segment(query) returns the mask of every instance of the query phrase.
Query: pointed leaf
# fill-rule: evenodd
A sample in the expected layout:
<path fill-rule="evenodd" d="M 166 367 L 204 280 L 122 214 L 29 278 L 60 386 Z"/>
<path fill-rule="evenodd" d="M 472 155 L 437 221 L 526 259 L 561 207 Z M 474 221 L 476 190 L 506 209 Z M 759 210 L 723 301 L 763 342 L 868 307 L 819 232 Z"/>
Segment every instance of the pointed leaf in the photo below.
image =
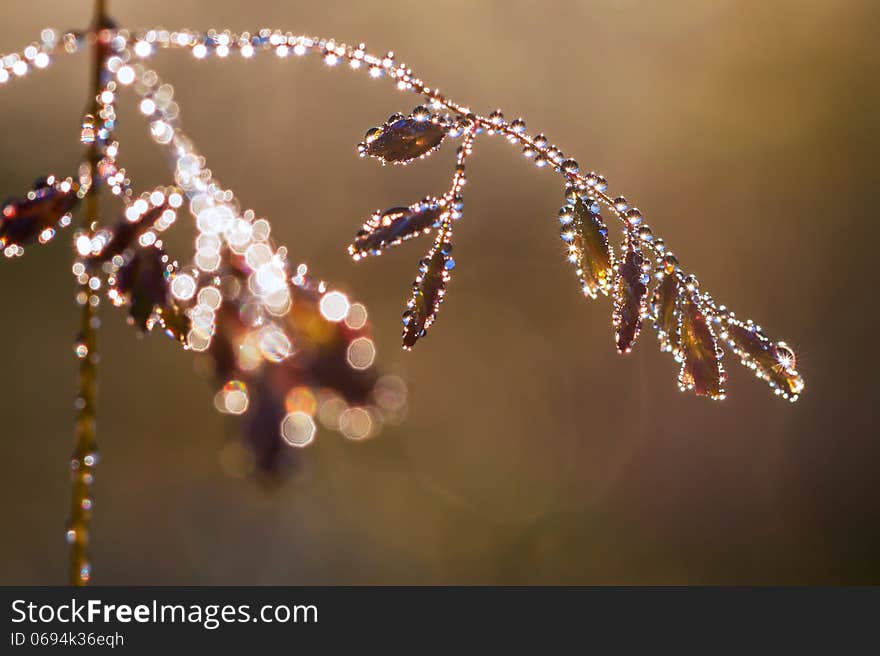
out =
<path fill-rule="evenodd" d="M 578 197 L 573 206 L 563 207 L 559 214 L 562 238 L 568 245 L 568 260 L 576 266 L 584 294 L 595 299 L 598 291 L 607 295 L 611 286 L 613 259 L 613 253 L 607 238 L 607 229 L 598 211 L 598 206 L 592 199 Z"/>
<path fill-rule="evenodd" d="M 679 350 L 679 301 L 681 286 L 678 274 L 673 270 L 662 269 L 658 274 L 660 278 L 655 288 L 651 303 L 651 313 L 654 319 L 654 326 L 661 344 L 661 350 L 675 352 Z"/>
<path fill-rule="evenodd" d="M 55 227 L 66 227 L 70 222 L 71 218 L 70 214 L 79 201 L 74 184 L 69 180 L 59 181 L 53 175 L 37 181 L 34 188 L 25 198 L 8 200 L 0 212 L 0 248 L 6 248 L 10 246 L 20 246 L 38 241 L 44 243 L 53 237 Z"/>
<path fill-rule="evenodd" d="M 618 265 L 615 287 L 612 322 L 615 328 L 615 336 L 617 349 L 621 354 L 630 352 L 640 332 L 642 321 L 647 312 L 647 302 L 649 275 L 644 269 L 646 262 L 640 247 L 638 236 L 630 233 L 625 240 L 623 261 Z"/>
<path fill-rule="evenodd" d="M 185 345 L 191 324 L 190 320 L 183 308 L 173 302 L 159 310 L 159 319 L 166 335 Z"/>
<path fill-rule="evenodd" d="M 445 295 L 451 269 L 455 267 L 455 262 L 450 255 L 451 251 L 451 232 L 447 225 L 440 232 L 434 246 L 420 265 L 420 274 L 413 284 L 413 295 L 403 316 L 403 349 L 410 350 L 417 340 L 424 335 L 433 322 Z"/>
<path fill-rule="evenodd" d="M 157 223 L 168 206 L 163 204 L 158 206 L 150 207 L 145 213 L 135 220 L 131 221 L 124 217 L 120 220 L 108 235 L 108 241 L 96 257 L 102 261 L 110 261 L 115 255 L 120 255 L 127 249 L 133 246 L 139 237 Z"/>
<path fill-rule="evenodd" d="M 425 112 L 415 112 L 411 116 L 394 115 L 383 126 L 369 130 L 357 150 L 364 156 L 375 157 L 384 163 L 405 164 L 415 159 L 425 157 L 438 148 L 447 134 L 448 126 L 438 117 Z"/>
<path fill-rule="evenodd" d="M 725 378 L 721 362 L 722 351 L 718 348 L 715 336 L 708 319 L 701 309 L 696 293 L 688 293 L 681 299 L 681 312 L 679 332 L 682 364 L 679 376 L 679 385 L 682 390 L 693 389 L 697 395 L 718 399 L 725 398 L 723 386 Z"/>
<path fill-rule="evenodd" d="M 127 298 L 130 304 L 129 315 L 136 326 L 142 330 L 148 330 L 150 326 L 150 319 L 155 309 L 166 307 L 168 298 L 168 286 L 166 280 L 167 271 L 164 253 L 159 248 L 150 247 L 135 250 L 129 260 L 119 270 L 115 275 L 114 290 L 117 298 Z"/>
<path fill-rule="evenodd" d="M 722 321 L 723 329 L 721 336 L 728 343 L 744 365 L 754 370 L 757 376 L 765 380 L 780 395 L 794 402 L 803 390 L 804 382 L 796 369 L 796 361 L 794 353 L 784 342 L 775 343 L 762 333 L 760 329 L 750 321 L 744 323 L 729 315 Z"/>
<path fill-rule="evenodd" d="M 383 211 L 377 211 L 364 225 L 357 235 L 353 244 L 349 246 L 349 253 L 356 259 L 377 254 L 408 239 L 427 233 L 432 229 L 439 226 L 443 212 L 439 199 L 429 197 L 408 207 L 396 207 Z"/>

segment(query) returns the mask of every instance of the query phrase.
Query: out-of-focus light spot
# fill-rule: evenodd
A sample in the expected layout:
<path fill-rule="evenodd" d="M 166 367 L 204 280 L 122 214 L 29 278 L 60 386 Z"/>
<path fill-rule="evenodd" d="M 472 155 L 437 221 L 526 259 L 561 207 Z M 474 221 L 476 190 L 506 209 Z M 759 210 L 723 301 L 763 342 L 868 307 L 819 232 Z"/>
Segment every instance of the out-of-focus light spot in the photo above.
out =
<path fill-rule="evenodd" d="M 221 258 L 218 251 L 198 251 L 194 258 L 196 265 L 200 270 L 208 272 L 214 271 L 218 269 L 221 262 Z"/>
<path fill-rule="evenodd" d="M 320 304 L 320 313 L 329 321 L 337 322 L 343 320 L 348 313 L 350 305 L 347 297 L 341 292 L 334 291 L 326 293 L 321 299 Z"/>
<path fill-rule="evenodd" d="M 214 234 L 201 233 L 196 240 L 196 249 L 200 252 L 208 254 L 218 253 L 222 244 L 220 237 Z"/>
<path fill-rule="evenodd" d="M 79 255 L 84 257 L 90 254 L 92 249 L 92 243 L 91 238 L 86 235 L 80 235 L 76 240 L 76 248 Z"/>
<path fill-rule="evenodd" d="M 206 350 L 210 345 L 211 340 L 209 335 L 204 332 L 203 330 L 193 329 L 189 331 L 187 338 L 187 344 L 191 350 L 200 352 Z"/>
<path fill-rule="evenodd" d="M 192 53 L 195 58 L 201 59 L 205 57 L 207 53 L 207 47 L 203 44 L 198 44 L 193 47 Z"/>
<path fill-rule="evenodd" d="M 198 300 L 199 304 L 203 305 L 216 310 L 220 305 L 222 301 L 222 296 L 219 289 L 217 287 L 209 286 L 200 290 L 198 294 Z"/>
<path fill-rule="evenodd" d="M 150 246 L 155 243 L 157 238 L 155 232 L 149 231 L 139 237 L 138 241 L 140 245 L 145 247 Z"/>
<path fill-rule="evenodd" d="M 377 382 L 373 391 L 373 397 L 377 405 L 384 410 L 396 411 L 405 407 L 408 393 L 406 384 L 400 376 L 392 375 L 384 375 Z"/>
<path fill-rule="evenodd" d="M 285 416 L 281 423 L 281 434 L 285 441 L 292 446 L 299 447 L 305 447 L 313 441 L 315 435 L 316 429 L 315 423 L 311 416 L 303 412 L 294 412 Z"/>
<path fill-rule="evenodd" d="M 242 382 L 237 380 L 229 380 L 215 397 L 215 405 L 220 412 L 230 414 L 242 414 L 248 409 L 249 399 L 246 385 Z"/>
<path fill-rule="evenodd" d="M 253 239 L 260 241 L 264 241 L 268 239 L 271 232 L 271 226 L 267 220 L 263 219 L 258 219 L 252 223 L 252 233 Z"/>
<path fill-rule="evenodd" d="M 347 360 L 350 366 L 356 369 L 361 370 L 369 368 L 373 363 L 376 353 L 375 345 L 372 340 L 366 337 L 360 337 L 353 340 L 349 345 L 347 351 Z"/>
<path fill-rule="evenodd" d="M 289 291 L 286 286 L 262 297 L 264 304 L 271 314 L 278 316 L 282 316 L 286 314 L 290 308 L 291 302 Z"/>
<path fill-rule="evenodd" d="M 373 419 L 368 411 L 363 408 L 356 407 L 346 409 L 341 415 L 339 421 L 339 427 L 344 436 L 352 440 L 363 440 L 370 437 L 373 432 Z"/>
<path fill-rule="evenodd" d="M 239 347 L 237 355 L 237 361 L 239 368 L 245 371 L 253 371 L 259 366 L 262 361 L 262 357 L 259 345 L 259 340 L 256 334 L 251 333 Z"/>
<path fill-rule="evenodd" d="M 193 328 L 199 330 L 204 334 L 209 337 L 213 334 L 214 330 L 215 315 L 212 309 L 200 304 L 198 304 L 188 312 Z"/>
<path fill-rule="evenodd" d="M 284 268 L 278 264 L 271 261 L 260 266 L 256 271 L 256 280 L 262 294 L 269 295 L 286 288 L 287 282 Z"/>
<path fill-rule="evenodd" d="M 156 110 L 156 103 L 151 99 L 147 98 L 142 100 L 139 106 L 141 113 L 148 116 L 153 114 Z"/>
<path fill-rule="evenodd" d="M 150 126 L 151 134 L 156 142 L 162 144 L 166 144 L 170 142 L 174 135 L 174 131 L 173 127 L 164 121 L 158 120 L 152 122 Z"/>
<path fill-rule="evenodd" d="M 274 362 L 281 362 L 291 354 L 292 348 L 291 342 L 285 333 L 280 328 L 270 323 L 259 331 L 259 347 L 262 354 L 267 360 Z"/>
<path fill-rule="evenodd" d="M 228 205 L 218 205 L 206 207 L 197 213 L 197 226 L 200 231 L 204 233 L 216 235 L 225 232 L 231 225 L 236 215 Z"/>
<path fill-rule="evenodd" d="M 348 312 L 345 317 L 345 324 L 352 329 L 360 329 L 366 324 L 368 317 L 367 309 L 362 303 L 353 303 L 350 307 Z"/>
<path fill-rule="evenodd" d="M 288 393 L 285 400 L 286 409 L 288 413 L 299 412 L 314 416 L 317 409 L 317 400 L 311 389 L 305 386 L 298 386 L 291 389 Z"/>
<path fill-rule="evenodd" d="M 330 430 L 338 431 L 340 427 L 340 418 L 342 414 L 348 407 L 345 401 L 332 391 L 328 390 L 322 390 L 319 398 L 318 419 L 324 427 Z"/>
<path fill-rule="evenodd" d="M 188 300 L 192 298 L 196 291 L 196 283 L 193 277 L 187 274 L 181 274 L 174 277 L 171 284 L 171 290 L 174 297 L 180 300 Z"/>
<path fill-rule="evenodd" d="M 117 78 L 121 85 L 128 85 L 135 81 L 135 70 L 130 66 L 126 65 L 119 68 L 117 72 Z"/>
<path fill-rule="evenodd" d="M 241 255 L 250 243 L 253 231 L 251 224 L 243 218 L 236 218 L 227 232 L 226 237 L 233 250 Z"/>
<path fill-rule="evenodd" d="M 135 44 L 134 51 L 137 56 L 142 58 L 150 56 L 152 52 L 152 47 L 150 43 L 146 41 L 141 40 Z"/>
<path fill-rule="evenodd" d="M 256 243 L 247 248 L 245 255 L 245 259 L 249 267 L 254 270 L 258 270 L 262 266 L 270 263 L 272 259 L 272 252 L 268 245 L 261 243 Z"/>

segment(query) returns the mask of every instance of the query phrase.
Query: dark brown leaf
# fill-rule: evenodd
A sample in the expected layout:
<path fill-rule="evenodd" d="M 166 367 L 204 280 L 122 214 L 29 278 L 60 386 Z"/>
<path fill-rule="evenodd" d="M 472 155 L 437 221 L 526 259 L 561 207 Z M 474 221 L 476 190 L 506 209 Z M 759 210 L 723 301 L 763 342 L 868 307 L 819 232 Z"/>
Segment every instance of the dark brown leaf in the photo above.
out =
<path fill-rule="evenodd" d="M 8 200 L 3 206 L 0 215 L 0 248 L 5 248 L 11 245 L 21 246 L 38 241 L 47 241 L 56 226 L 63 227 L 69 224 L 71 211 L 75 208 L 79 199 L 71 181 L 59 181 L 51 176 L 37 181 L 34 188 L 25 198 Z"/>
<path fill-rule="evenodd" d="M 420 265 L 420 273 L 413 285 L 413 295 L 403 316 L 403 349 L 408 350 L 422 337 L 433 322 L 444 297 L 451 270 L 456 264 L 450 255 L 451 249 L 451 233 L 446 225 L 440 232 L 434 246 Z"/>
<path fill-rule="evenodd" d="M 136 326 L 142 330 L 148 330 L 151 315 L 158 308 L 166 308 L 168 299 L 168 286 L 166 280 L 167 268 L 163 251 L 154 247 L 148 247 L 135 250 L 128 261 L 123 265 L 115 275 L 114 288 L 117 294 L 130 302 L 129 315 Z"/>
<path fill-rule="evenodd" d="M 757 375 L 766 381 L 780 395 L 787 399 L 794 401 L 803 390 L 805 384 L 796 369 L 796 360 L 793 351 L 783 342 L 775 343 L 762 333 L 758 327 L 751 322 L 742 322 L 728 315 L 723 322 L 724 331 L 721 335 L 740 358 L 744 365 L 754 370 Z"/>
<path fill-rule="evenodd" d="M 102 261 L 110 261 L 115 255 L 120 255 L 127 249 L 133 246 L 138 238 L 145 232 L 154 226 L 168 206 L 164 204 L 148 209 L 137 221 L 130 221 L 124 217 L 117 223 L 110 233 L 109 240 L 96 258 Z"/>
<path fill-rule="evenodd" d="M 665 351 L 677 352 L 679 348 L 679 300 L 681 285 L 677 272 L 673 270 L 669 272 L 665 270 L 660 270 L 660 280 L 655 288 L 651 303 L 651 312 L 654 319 L 654 326 L 661 344 L 661 349 Z"/>
<path fill-rule="evenodd" d="M 379 128 L 374 128 L 369 131 L 359 149 L 362 154 L 379 159 L 384 163 L 404 164 L 418 158 L 424 157 L 437 149 L 445 137 L 449 127 L 435 117 L 421 115 L 404 117 L 397 116 Z"/>
<path fill-rule="evenodd" d="M 349 246 L 349 253 L 357 259 L 371 255 L 377 255 L 388 248 L 399 244 L 403 241 L 429 232 L 433 228 L 438 227 L 443 213 L 439 199 L 429 197 L 408 207 L 394 207 L 383 212 L 378 211 L 365 223 L 363 228 L 357 235 L 353 244 Z"/>
<path fill-rule="evenodd" d="M 682 364 L 679 376 L 679 385 L 682 390 L 694 390 L 697 395 L 718 399 L 724 398 L 724 390 L 723 386 L 725 378 L 721 362 L 721 351 L 718 347 L 715 336 L 708 319 L 701 309 L 695 293 L 686 293 L 681 300 L 680 336 Z"/>
<path fill-rule="evenodd" d="M 645 259 L 641 251 L 637 235 L 629 234 L 626 239 L 623 259 L 617 267 L 617 276 L 615 284 L 614 303 L 612 322 L 615 328 L 616 349 L 621 353 L 630 352 L 640 332 L 643 318 L 647 312 L 647 300 L 649 275 L 643 270 Z"/>
<path fill-rule="evenodd" d="M 158 312 L 160 321 L 164 331 L 171 338 L 185 344 L 187 339 L 191 324 L 185 310 L 175 303 L 171 302 L 166 306 L 162 308 Z"/>
<path fill-rule="evenodd" d="M 561 230 L 561 237 L 568 245 L 568 258 L 576 267 L 584 294 L 595 299 L 598 292 L 608 295 L 611 285 L 613 262 L 613 253 L 607 237 L 607 229 L 598 211 L 598 207 L 592 199 L 577 197 L 573 207 L 566 207 L 560 212 Z"/>

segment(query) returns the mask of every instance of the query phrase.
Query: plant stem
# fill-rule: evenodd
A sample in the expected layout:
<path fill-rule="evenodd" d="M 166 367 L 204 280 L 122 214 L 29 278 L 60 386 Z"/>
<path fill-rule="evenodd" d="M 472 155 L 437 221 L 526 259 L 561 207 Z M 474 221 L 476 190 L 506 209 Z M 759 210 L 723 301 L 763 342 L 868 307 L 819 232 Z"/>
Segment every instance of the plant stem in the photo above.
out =
<path fill-rule="evenodd" d="M 67 541 L 70 546 L 69 559 L 69 584 L 76 586 L 87 585 L 91 576 L 89 553 L 91 521 L 94 502 L 92 492 L 98 456 L 96 438 L 97 355 L 97 332 L 99 325 L 97 297 L 89 286 L 90 274 L 78 292 L 77 300 L 81 305 L 81 323 L 76 342 L 76 354 L 79 359 L 78 386 L 74 432 L 75 444 L 70 463 L 70 473 L 72 486 L 70 516 L 67 532 Z M 90 89 L 91 96 L 88 113 L 97 119 L 102 73 L 105 64 L 106 48 L 101 42 L 100 33 L 107 23 L 105 0 L 95 0 L 92 47 L 93 51 L 91 84 Z M 90 235 L 100 220 L 100 195 L 98 165 L 101 157 L 100 140 L 96 136 L 89 145 L 85 158 L 88 166 L 91 183 L 85 195 L 82 229 Z"/>

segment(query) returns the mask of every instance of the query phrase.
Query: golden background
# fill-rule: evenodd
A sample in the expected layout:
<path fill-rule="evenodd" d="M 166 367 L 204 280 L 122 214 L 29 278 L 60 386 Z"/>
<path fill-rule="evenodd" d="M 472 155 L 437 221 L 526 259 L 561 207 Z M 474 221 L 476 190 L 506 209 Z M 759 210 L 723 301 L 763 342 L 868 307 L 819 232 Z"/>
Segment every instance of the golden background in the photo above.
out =
<path fill-rule="evenodd" d="M 880 5 L 872 0 L 755 1 L 407 2 L 113 1 L 110 11 L 122 26 L 250 30 L 270 26 L 393 50 L 427 82 L 484 114 L 498 106 L 609 179 L 611 193 L 625 193 L 713 296 L 795 347 L 808 390 L 795 406 L 781 401 L 729 357 L 729 399 L 717 404 L 678 392 L 675 367 L 648 330 L 631 356 L 614 354 L 608 299 L 586 302 L 563 255 L 554 214 L 563 201 L 559 177 L 536 169 L 498 137 L 479 140 L 469 170 L 464 219 L 456 230 L 456 269 L 447 301 L 430 336 L 409 355 L 399 350 L 399 315 L 427 241 L 411 242 L 375 261 L 352 264 L 344 248 L 370 211 L 410 202 L 448 187 L 454 147 L 407 168 L 383 168 L 354 154 L 365 130 L 418 100 L 351 70 L 328 70 L 318 59 L 201 61 L 178 51 L 158 53 L 153 66 L 176 87 L 184 124 L 219 179 L 272 224 L 293 257 L 369 306 L 382 367 L 405 376 L 411 385 L 406 422 L 361 445 L 323 430 L 296 476 L 274 492 L 226 473 L 218 456 L 236 426 L 212 410 L 213 382 L 194 373 L 193 358 L 159 335 L 138 339 L 119 312 L 104 303 L 93 582 L 100 584 L 187 584 L 880 583 L 880 494 L 877 490 L 875 268 Z M 0 583 L 51 584 L 65 581 L 66 465 L 72 442 L 75 312 L 68 233 L 19 260 L 0 262 L 3 391 L 0 406 L 4 472 Z M 43 173 L 72 174 L 81 150 L 77 131 L 87 97 L 88 57 L 80 54 L 0 88 L 0 195 L 19 195 Z M 46 27 L 84 27 L 90 19 L 88 1 L 3 1 L 0 52 L 16 51 Z M 141 191 L 171 180 L 129 93 L 120 100 L 121 159 Z M 188 235 L 175 241 L 184 256 Z"/>

